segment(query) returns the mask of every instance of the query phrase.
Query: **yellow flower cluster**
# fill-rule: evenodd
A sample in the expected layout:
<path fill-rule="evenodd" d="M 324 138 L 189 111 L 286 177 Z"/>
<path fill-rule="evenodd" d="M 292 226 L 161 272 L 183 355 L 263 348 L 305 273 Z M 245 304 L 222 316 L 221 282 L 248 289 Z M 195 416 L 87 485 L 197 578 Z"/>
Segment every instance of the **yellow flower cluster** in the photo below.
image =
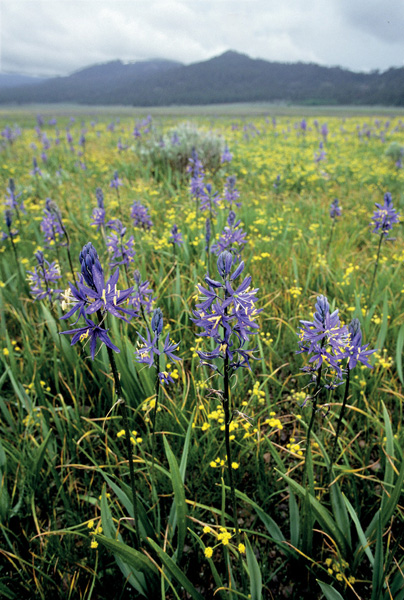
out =
<path fill-rule="evenodd" d="M 102 533 L 103 530 L 100 524 L 99 524 L 95 526 L 95 522 L 92 518 L 87 524 L 88 529 L 90 529 L 90 535 L 93 536 Z M 98 542 L 93 538 L 91 542 L 90 546 L 93 550 L 98 548 Z"/>
<path fill-rule="evenodd" d="M 298 454 L 299 456 L 303 456 L 303 451 L 301 450 L 300 443 L 295 441 L 297 440 L 293 437 L 291 437 L 288 444 L 286 446 L 290 451 L 292 453 Z"/>

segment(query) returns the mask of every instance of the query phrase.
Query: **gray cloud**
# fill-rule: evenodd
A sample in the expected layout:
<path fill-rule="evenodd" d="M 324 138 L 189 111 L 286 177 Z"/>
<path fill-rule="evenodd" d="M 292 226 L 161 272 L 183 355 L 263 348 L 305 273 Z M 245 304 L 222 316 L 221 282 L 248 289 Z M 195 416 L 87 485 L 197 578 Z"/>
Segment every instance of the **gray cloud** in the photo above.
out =
<path fill-rule="evenodd" d="M 404 3 L 400 0 L 391 0 L 387 3 L 380 0 L 292 0 L 282 4 L 276 0 L 110 0 L 0 0 L 0 70 L 38 74 L 63 75 L 88 65 L 120 58 L 127 61 L 161 57 L 189 63 L 208 59 L 230 48 L 246 53 L 253 57 L 277 61 L 293 61 L 315 62 L 325 65 L 338 65 L 355 70 L 383 69 L 404 64 L 404 42 L 401 33 L 404 28 Z"/>

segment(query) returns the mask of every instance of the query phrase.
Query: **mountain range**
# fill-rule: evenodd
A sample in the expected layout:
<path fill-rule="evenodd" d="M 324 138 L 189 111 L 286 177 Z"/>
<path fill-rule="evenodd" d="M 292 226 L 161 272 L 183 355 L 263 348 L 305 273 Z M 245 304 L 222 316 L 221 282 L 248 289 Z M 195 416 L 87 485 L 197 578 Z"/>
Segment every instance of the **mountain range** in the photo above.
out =
<path fill-rule="evenodd" d="M 3 84 L 0 76 L 0 103 L 75 103 L 91 105 L 109 105 L 156 106 L 249 102 L 283 102 L 310 105 L 323 104 L 404 106 L 404 67 L 392 68 L 384 72 L 359 73 L 338 67 L 326 67 L 308 63 L 281 63 L 252 58 L 234 51 L 228 51 L 221 55 L 205 61 L 186 65 L 179 62 L 160 59 L 136 62 L 126 64 L 119 60 L 87 67 L 66 77 L 54 77 L 40 81 L 18 82 L 18 87 Z"/>

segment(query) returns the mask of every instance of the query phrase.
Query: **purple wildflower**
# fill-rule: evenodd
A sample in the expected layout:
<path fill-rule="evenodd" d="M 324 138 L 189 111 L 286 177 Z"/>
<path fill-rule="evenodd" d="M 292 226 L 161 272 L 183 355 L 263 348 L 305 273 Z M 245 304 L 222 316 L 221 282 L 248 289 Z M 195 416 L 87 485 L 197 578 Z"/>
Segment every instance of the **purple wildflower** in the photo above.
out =
<path fill-rule="evenodd" d="M 120 352 L 119 348 L 113 344 L 111 340 L 107 334 L 109 330 L 97 325 L 89 318 L 85 317 L 86 326 L 62 332 L 61 334 L 73 335 L 71 345 L 75 344 L 79 341 L 83 342 L 90 341 L 91 357 L 94 361 L 97 341 L 98 338 L 108 347 L 118 353 Z"/>
<path fill-rule="evenodd" d="M 368 361 L 368 357 L 377 350 L 367 350 L 368 344 L 361 346 L 362 338 L 362 334 L 359 319 L 353 319 L 348 327 L 349 339 L 347 345 L 341 355 L 342 358 L 347 358 L 347 367 L 351 370 L 356 366 L 358 362 L 369 368 L 372 368 Z"/>
<path fill-rule="evenodd" d="M 42 173 L 39 167 L 38 166 L 37 160 L 34 156 L 33 161 L 33 169 L 30 173 L 34 176 L 42 176 Z"/>
<path fill-rule="evenodd" d="M 181 232 L 178 231 L 178 227 L 175 223 L 172 227 L 170 237 L 169 239 L 171 243 L 172 243 L 174 247 L 175 245 L 179 246 L 184 243 Z"/>
<path fill-rule="evenodd" d="M 218 370 L 216 359 L 226 360 L 230 369 L 235 370 L 241 367 L 250 368 L 250 360 L 255 358 L 253 353 L 256 349 L 250 350 L 243 347 L 259 327 L 256 321 L 257 315 L 262 311 L 255 308 L 257 289 L 249 290 L 251 278 L 247 276 L 235 291 L 231 285 L 241 274 L 244 268 L 243 262 L 231 273 L 233 265 L 233 257 L 230 252 L 224 251 L 218 257 L 217 266 L 222 282 L 214 280 L 206 275 L 205 280 L 209 289 L 197 285 L 201 300 L 196 304 L 195 316 L 192 320 L 197 326 L 203 328 L 200 337 L 210 337 L 216 345 L 214 349 L 208 352 L 197 351 L 202 364 L 206 364 L 214 370 Z M 223 294 L 218 294 L 221 289 Z"/>
<path fill-rule="evenodd" d="M 97 232 L 101 227 L 105 227 L 105 217 L 104 198 L 102 190 L 99 186 L 96 190 L 97 208 L 93 209 L 92 217 L 93 221 L 91 224 L 93 226 L 97 226 Z"/>
<path fill-rule="evenodd" d="M 392 228 L 394 224 L 399 223 L 399 218 L 400 216 L 397 212 L 393 207 L 392 196 L 388 191 L 384 196 L 384 202 L 383 207 L 380 203 L 375 203 L 375 205 L 378 209 L 374 213 L 372 220 L 375 227 L 371 233 L 379 233 L 387 236 Z"/>
<path fill-rule="evenodd" d="M 332 202 L 331 204 L 330 211 L 330 216 L 333 220 L 341 216 L 342 212 L 341 206 L 339 205 L 339 201 L 336 197 Z"/>
<path fill-rule="evenodd" d="M 191 158 L 189 160 L 189 165 L 187 171 L 191 175 L 190 188 L 191 195 L 197 202 L 201 196 L 203 192 L 204 186 L 204 171 L 202 163 L 199 159 L 197 153 L 195 149 L 193 149 Z"/>
<path fill-rule="evenodd" d="M 212 192 L 212 184 L 206 184 L 206 186 L 204 187 L 200 196 L 200 203 L 199 207 L 202 212 L 208 210 L 211 215 L 215 214 L 214 208 L 220 204 L 221 199 L 218 192 Z"/>
<path fill-rule="evenodd" d="M 140 202 L 136 201 L 132 204 L 131 211 L 131 217 L 134 221 L 133 222 L 133 227 L 141 228 L 145 230 L 149 230 L 153 225 L 153 223 L 148 213 L 148 208 L 143 205 Z"/>
<path fill-rule="evenodd" d="M 56 203 L 49 198 L 47 198 L 45 204 L 44 215 L 41 225 L 47 247 L 51 242 L 60 243 L 64 233 L 63 227 L 61 221 L 61 215 Z"/>
<path fill-rule="evenodd" d="M 211 251 L 217 255 L 226 250 L 234 251 L 237 255 L 242 248 L 242 245 L 247 244 L 246 236 L 246 232 L 244 232 L 240 226 L 241 220 L 236 221 L 236 216 L 234 211 L 230 211 L 227 221 L 228 225 L 223 230 L 217 242 L 212 245 Z"/>
<path fill-rule="evenodd" d="M 115 171 L 114 174 L 113 178 L 110 183 L 108 187 L 115 188 L 117 191 L 119 187 L 123 185 L 123 183 L 121 179 L 119 178 L 118 171 Z"/>
<path fill-rule="evenodd" d="M 134 249 L 134 238 L 132 235 L 126 242 L 123 239 L 126 233 L 126 227 L 124 227 L 119 219 L 116 219 L 108 221 L 107 226 L 116 232 L 107 237 L 107 247 L 112 259 L 110 266 L 113 268 L 118 265 L 122 264 L 126 265 L 132 262 L 136 253 Z"/>
<path fill-rule="evenodd" d="M 14 179 L 10 178 L 9 181 L 9 185 L 7 189 L 6 201 L 6 205 L 10 207 L 11 210 L 17 210 L 15 211 L 21 210 L 22 212 L 26 212 L 22 200 L 19 206 L 17 200 L 22 194 L 21 192 L 16 195 L 15 188 L 15 184 Z"/>
<path fill-rule="evenodd" d="M 61 278 L 60 270 L 58 265 L 55 260 L 50 264 L 44 257 L 43 252 L 39 251 L 35 253 L 38 265 L 34 267 L 34 271 L 27 271 L 27 278 L 30 285 L 30 290 L 36 301 L 46 298 L 52 303 L 54 299 L 59 299 L 62 292 L 62 289 L 54 289 L 53 285 L 55 281 Z"/>
<path fill-rule="evenodd" d="M 141 279 L 140 273 L 137 269 L 134 273 L 134 277 L 136 285 L 135 290 L 130 300 L 130 303 L 136 311 L 141 311 L 146 310 L 147 313 L 150 313 L 152 309 L 152 303 L 157 299 L 153 295 L 153 290 L 149 286 L 149 282 L 147 281 L 142 282 Z"/>
<path fill-rule="evenodd" d="M 224 192 L 224 199 L 229 205 L 231 211 L 234 203 L 237 207 L 241 207 L 241 203 L 237 201 L 240 195 L 238 191 L 235 186 L 236 184 L 236 176 L 229 176 L 226 181 Z"/>
<path fill-rule="evenodd" d="M 231 162 L 233 157 L 229 150 L 228 146 L 226 145 L 223 153 L 221 156 L 220 162 L 223 164 L 227 162 Z"/>
<path fill-rule="evenodd" d="M 339 379 L 342 380 L 342 371 L 340 362 L 343 357 L 342 353 L 348 341 L 348 331 L 346 326 L 341 326 L 337 309 L 330 314 L 330 307 L 326 296 L 318 296 L 313 317 L 313 321 L 307 321 L 301 320 L 302 326 L 299 331 L 299 349 L 298 353 L 307 353 L 311 355 L 309 359 L 312 371 L 319 369 L 324 363 L 334 369 Z"/>

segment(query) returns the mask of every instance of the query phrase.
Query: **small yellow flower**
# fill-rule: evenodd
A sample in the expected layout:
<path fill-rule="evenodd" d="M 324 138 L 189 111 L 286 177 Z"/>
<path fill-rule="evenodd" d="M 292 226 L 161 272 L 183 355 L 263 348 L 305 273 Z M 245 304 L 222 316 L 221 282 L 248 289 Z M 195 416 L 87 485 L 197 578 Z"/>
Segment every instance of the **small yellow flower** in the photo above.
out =
<path fill-rule="evenodd" d="M 117 434 L 117 438 L 123 437 L 125 434 L 125 430 L 124 429 L 120 430 Z"/>
<path fill-rule="evenodd" d="M 213 554 L 213 548 L 210 547 L 206 547 L 204 553 L 206 558 L 211 558 Z"/>
<path fill-rule="evenodd" d="M 92 519 L 87 523 L 87 527 L 90 529 L 93 529 L 94 527 L 94 520 Z"/>
<path fill-rule="evenodd" d="M 10 353 L 9 352 L 8 348 L 3 348 L 3 352 L 4 356 L 9 356 Z"/>
<path fill-rule="evenodd" d="M 237 469 L 238 469 L 240 465 L 238 464 L 240 463 L 234 462 L 231 463 L 232 469 L 236 470 Z"/>
<path fill-rule="evenodd" d="M 211 532 L 211 528 L 209 526 L 205 526 L 203 529 L 203 533 L 209 533 Z"/>
<path fill-rule="evenodd" d="M 239 543 L 238 548 L 239 553 L 244 554 L 245 552 L 245 545 L 243 543 Z"/>
<path fill-rule="evenodd" d="M 91 548 L 94 549 L 98 548 L 98 542 L 96 540 L 92 540 L 91 543 Z"/>

